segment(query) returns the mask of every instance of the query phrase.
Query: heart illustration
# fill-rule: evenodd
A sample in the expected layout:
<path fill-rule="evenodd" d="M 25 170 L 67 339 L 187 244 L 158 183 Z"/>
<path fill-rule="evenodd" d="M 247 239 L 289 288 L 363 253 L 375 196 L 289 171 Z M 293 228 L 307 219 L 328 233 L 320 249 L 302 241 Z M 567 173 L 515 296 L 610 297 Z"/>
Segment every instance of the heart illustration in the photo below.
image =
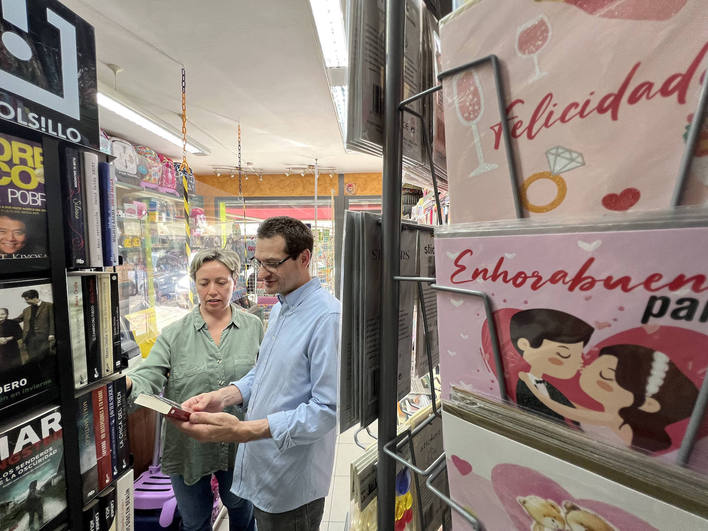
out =
<path fill-rule="evenodd" d="M 625 310 L 624 306 L 619 306 L 618 309 L 619 311 L 623 311 Z"/>
<path fill-rule="evenodd" d="M 515 258 L 516 254 L 517 253 L 505 253 L 505 257 L 509 259 L 511 259 Z"/>
<path fill-rule="evenodd" d="M 588 301 L 592 299 L 592 296 L 590 295 L 586 296 L 584 298 L 585 301 Z"/>
<path fill-rule="evenodd" d="M 469 337 L 469 335 L 466 335 L 462 333 L 460 333 L 460 337 L 465 340 L 467 340 Z"/>
<path fill-rule="evenodd" d="M 625 189 L 619 194 L 612 193 L 605 195 L 602 199 L 602 204 L 606 209 L 614 211 L 624 211 L 629 209 L 639 201 L 641 193 L 638 189 L 631 187 Z"/>
<path fill-rule="evenodd" d="M 448 352 L 447 350 L 449 356 L 454 357 L 456 356 L 456 352 L 448 350 Z"/>
<path fill-rule="evenodd" d="M 452 260 L 456 258 L 457 257 L 457 253 L 450 252 L 446 252 L 446 254 L 448 257 L 448 258 Z"/>
<path fill-rule="evenodd" d="M 577 243 L 578 247 L 588 252 L 591 252 L 595 250 L 601 245 L 602 241 L 600 240 L 596 240 L 592 242 L 587 242 L 580 240 Z"/>
<path fill-rule="evenodd" d="M 470 463 L 463 459 L 453 454 L 451 458 L 454 465 L 460 473 L 465 476 L 472 472 L 472 467 Z"/>
<path fill-rule="evenodd" d="M 646 332 L 648 334 L 652 334 L 656 332 L 661 326 L 658 324 L 644 324 L 646 325 L 642 325 L 642 327 Z"/>
<path fill-rule="evenodd" d="M 599 330 L 601 330 L 603 329 L 611 326 L 611 323 L 607 322 L 599 322 L 595 321 L 594 323 L 596 328 Z"/>
<path fill-rule="evenodd" d="M 450 299 L 450 301 L 454 307 L 459 307 L 465 302 L 461 299 Z"/>

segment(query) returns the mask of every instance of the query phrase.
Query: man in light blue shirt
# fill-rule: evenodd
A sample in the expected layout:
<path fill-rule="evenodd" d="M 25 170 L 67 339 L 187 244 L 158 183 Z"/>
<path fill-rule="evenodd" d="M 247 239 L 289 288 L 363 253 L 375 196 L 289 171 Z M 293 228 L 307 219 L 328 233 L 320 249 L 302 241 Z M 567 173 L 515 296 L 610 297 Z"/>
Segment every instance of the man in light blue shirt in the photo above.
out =
<path fill-rule="evenodd" d="M 336 416 L 338 339 L 341 304 L 321 286 L 319 280 L 310 276 L 309 269 L 313 247 L 312 233 L 302 222 L 288 217 L 267 218 L 259 227 L 254 261 L 258 269 L 257 279 L 264 282 L 267 293 L 277 294 L 279 301 L 271 311 L 268 328 L 262 342 L 255 367 L 241 379 L 220 390 L 198 395 L 184 402 L 183 407 L 193 412 L 189 422 L 178 423 L 181 430 L 198 440 L 247 443 L 238 445 L 232 492 L 254 503 L 258 531 L 318 530 L 323 514 L 325 497 L 329 489 L 334 461 Z M 224 407 L 241 403 L 247 408 L 246 421 L 222 412 Z"/>

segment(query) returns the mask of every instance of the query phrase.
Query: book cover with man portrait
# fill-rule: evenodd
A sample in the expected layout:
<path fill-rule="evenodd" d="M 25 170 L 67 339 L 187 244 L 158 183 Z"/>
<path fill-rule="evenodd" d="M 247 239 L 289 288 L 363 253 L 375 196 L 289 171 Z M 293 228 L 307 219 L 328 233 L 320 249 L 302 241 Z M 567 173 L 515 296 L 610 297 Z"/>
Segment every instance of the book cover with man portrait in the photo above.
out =
<path fill-rule="evenodd" d="M 46 198 L 44 186 L 43 150 L 39 143 L 0 133 L 0 273 L 9 273 L 21 271 L 44 269 L 48 267 Z"/>

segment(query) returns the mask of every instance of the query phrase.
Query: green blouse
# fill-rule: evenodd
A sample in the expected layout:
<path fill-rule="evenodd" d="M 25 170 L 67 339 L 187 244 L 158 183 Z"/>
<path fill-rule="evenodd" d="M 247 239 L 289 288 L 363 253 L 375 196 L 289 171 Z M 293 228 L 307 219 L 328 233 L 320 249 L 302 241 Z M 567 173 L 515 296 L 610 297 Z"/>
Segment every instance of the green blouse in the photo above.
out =
<path fill-rule="evenodd" d="M 142 392 L 157 394 L 164 390 L 165 397 L 178 403 L 198 394 L 219 389 L 241 378 L 254 366 L 263 334 L 263 327 L 260 318 L 245 312 L 232 303 L 232 322 L 223 330 L 219 346 L 214 342 L 197 307 L 181 319 L 164 328 L 148 355 L 139 366 L 128 372 L 133 384 L 128 400 L 129 410 L 135 409 L 134 399 Z M 192 485 L 204 476 L 219 470 L 227 470 L 234 467 L 236 448 L 236 443 L 201 443 L 185 435 L 170 423 L 164 422 L 162 437 L 163 448 L 162 459 L 162 472 L 168 475 L 182 475 L 187 485 Z M 224 410 L 243 419 L 243 412 L 239 406 L 232 406 Z"/>

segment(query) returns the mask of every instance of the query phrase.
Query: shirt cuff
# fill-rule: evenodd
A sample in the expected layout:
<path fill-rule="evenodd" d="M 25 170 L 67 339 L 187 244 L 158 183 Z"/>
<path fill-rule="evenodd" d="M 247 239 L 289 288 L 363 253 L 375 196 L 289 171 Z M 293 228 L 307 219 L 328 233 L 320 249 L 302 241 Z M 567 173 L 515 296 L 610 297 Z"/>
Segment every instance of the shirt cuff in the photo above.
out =
<path fill-rule="evenodd" d="M 267 415 L 267 418 L 271 435 L 281 453 L 294 446 L 288 428 L 288 414 L 284 411 L 277 412 Z"/>
<path fill-rule="evenodd" d="M 250 386 L 245 383 L 243 378 L 236 381 L 230 382 L 229 385 L 233 385 L 237 387 L 242 397 L 242 403 L 239 405 L 245 410 L 248 403 L 250 399 L 251 393 Z"/>

